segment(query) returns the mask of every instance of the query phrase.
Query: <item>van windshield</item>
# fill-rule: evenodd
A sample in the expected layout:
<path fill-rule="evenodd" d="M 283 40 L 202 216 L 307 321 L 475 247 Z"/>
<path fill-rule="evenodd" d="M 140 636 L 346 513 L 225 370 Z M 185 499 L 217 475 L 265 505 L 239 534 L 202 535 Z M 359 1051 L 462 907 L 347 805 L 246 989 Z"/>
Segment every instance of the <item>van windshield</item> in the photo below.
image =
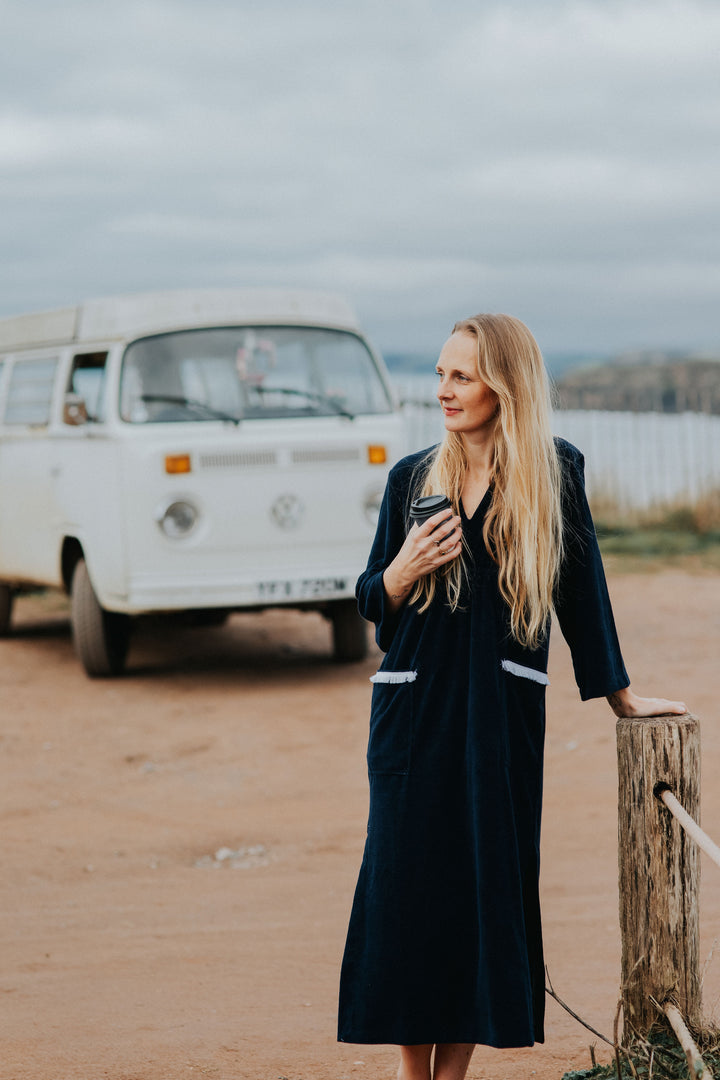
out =
<path fill-rule="evenodd" d="M 369 349 L 360 338 L 350 332 L 304 327 L 241 327 L 183 331 L 139 339 L 128 346 L 123 359 L 120 388 L 120 410 L 122 419 L 131 423 L 149 423 L 229 419 L 233 420 L 386 413 L 391 411 L 391 402 Z"/>

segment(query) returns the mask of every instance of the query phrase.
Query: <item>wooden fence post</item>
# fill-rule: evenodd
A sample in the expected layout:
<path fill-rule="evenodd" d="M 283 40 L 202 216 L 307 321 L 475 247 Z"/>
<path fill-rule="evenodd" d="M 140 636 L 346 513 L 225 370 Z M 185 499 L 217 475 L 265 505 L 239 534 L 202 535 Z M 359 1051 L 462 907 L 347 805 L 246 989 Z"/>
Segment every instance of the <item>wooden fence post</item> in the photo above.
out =
<path fill-rule="evenodd" d="M 617 724 L 619 791 L 619 899 L 622 946 L 622 993 L 624 1017 L 624 1043 L 629 1042 L 634 1032 L 645 1036 L 658 1015 L 650 996 L 662 1004 L 670 995 L 691 1027 L 701 1024 L 699 969 L 699 851 L 655 794 L 659 785 L 669 787 L 691 816 L 699 822 L 700 745 L 698 720 L 690 714 L 638 719 L 620 719 Z"/>

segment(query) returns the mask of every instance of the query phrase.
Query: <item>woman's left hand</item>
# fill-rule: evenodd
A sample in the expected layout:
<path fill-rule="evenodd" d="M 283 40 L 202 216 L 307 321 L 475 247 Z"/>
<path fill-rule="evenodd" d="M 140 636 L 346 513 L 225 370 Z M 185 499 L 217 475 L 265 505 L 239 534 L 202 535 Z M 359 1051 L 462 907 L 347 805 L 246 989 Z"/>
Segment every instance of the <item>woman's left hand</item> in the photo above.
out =
<path fill-rule="evenodd" d="M 607 700 L 617 717 L 622 718 L 650 717 L 669 714 L 681 715 L 687 712 L 685 703 L 661 698 L 645 698 L 638 696 L 628 687 L 607 696 Z"/>

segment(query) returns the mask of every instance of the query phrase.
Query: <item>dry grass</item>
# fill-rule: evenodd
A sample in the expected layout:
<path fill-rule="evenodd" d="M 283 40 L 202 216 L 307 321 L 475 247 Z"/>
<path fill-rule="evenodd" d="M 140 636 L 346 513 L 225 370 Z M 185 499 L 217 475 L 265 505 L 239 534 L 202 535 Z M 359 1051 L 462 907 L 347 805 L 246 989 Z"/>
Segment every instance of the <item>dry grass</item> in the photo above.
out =
<path fill-rule="evenodd" d="M 627 1047 L 620 1050 L 621 1080 L 690 1080 L 691 1075 L 686 1057 L 672 1032 L 666 1027 L 659 1024 L 652 1028 L 646 1039 L 636 1039 Z M 715 1077 L 720 1075 L 720 1041 L 716 1030 L 697 1035 L 697 1045 L 705 1065 Z M 616 1063 L 614 1061 L 606 1065 L 597 1065 L 585 1070 L 566 1072 L 561 1080 L 617 1080 L 618 1075 Z"/>
<path fill-rule="evenodd" d="M 682 569 L 695 573 L 720 572 L 720 490 L 709 493 L 692 505 L 680 504 L 653 508 L 642 512 L 628 513 L 606 498 L 593 500 L 592 509 L 601 549 L 608 568 L 615 572 L 655 571 L 670 567 Z"/>

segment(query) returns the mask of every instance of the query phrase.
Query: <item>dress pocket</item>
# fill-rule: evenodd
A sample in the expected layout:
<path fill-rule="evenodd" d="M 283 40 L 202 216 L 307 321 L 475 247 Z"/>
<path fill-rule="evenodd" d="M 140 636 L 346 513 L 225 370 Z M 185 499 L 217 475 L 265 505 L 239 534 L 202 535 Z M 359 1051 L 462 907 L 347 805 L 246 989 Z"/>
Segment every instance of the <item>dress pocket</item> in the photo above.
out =
<path fill-rule="evenodd" d="M 505 659 L 501 661 L 501 666 L 503 670 L 515 676 L 529 680 L 545 686 L 549 685 L 549 679 L 546 673 L 537 669 L 522 665 L 510 660 Z"/>
<path fill-rule="evenodd" d="M 416 672 L 391 672 L 381 671 L 371 678 L 373 686 L 367 759 L 369 772 L 376 774 L 408 775 L 410 768 L 412 741 Z"/>
<path fill-rule="evenodd" d="M 417 677 L 417 671 L 384 671 L 380 670 L 370 677 L 370 681 L 375 684 L 394 684 L 411 683 L 415 681 Z"/>

